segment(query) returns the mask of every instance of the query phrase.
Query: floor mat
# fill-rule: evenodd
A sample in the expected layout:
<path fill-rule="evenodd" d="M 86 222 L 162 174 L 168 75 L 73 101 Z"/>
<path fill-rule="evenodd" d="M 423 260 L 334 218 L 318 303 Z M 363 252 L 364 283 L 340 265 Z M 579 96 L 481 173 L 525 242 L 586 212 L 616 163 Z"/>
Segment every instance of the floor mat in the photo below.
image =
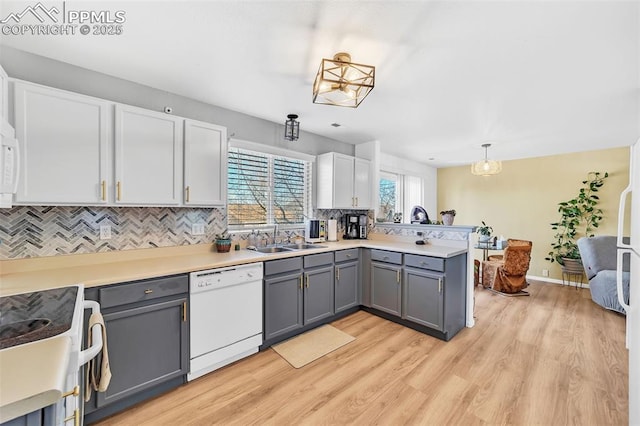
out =
<path fill-rule="evenodd" d="M 355 337 L 349 335 L 337 329 L 330 325 L 324 325 L 283 342 L 272 346 L 275 351 L 290 364 L 295 368 L 299 368 L 355 340 Z"/>

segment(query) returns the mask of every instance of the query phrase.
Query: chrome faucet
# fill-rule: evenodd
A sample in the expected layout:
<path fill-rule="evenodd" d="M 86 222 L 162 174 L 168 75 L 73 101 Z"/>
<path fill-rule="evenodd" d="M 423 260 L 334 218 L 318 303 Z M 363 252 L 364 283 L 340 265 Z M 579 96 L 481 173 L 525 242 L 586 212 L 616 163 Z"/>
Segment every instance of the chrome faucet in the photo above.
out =
<path fill-rule="evenodd" d="M 278 232 L 278 224 L 276 223 L 274 223 L 274 229 L 273 242 L 276 247 L 278 244 L 277 238 Z"/>

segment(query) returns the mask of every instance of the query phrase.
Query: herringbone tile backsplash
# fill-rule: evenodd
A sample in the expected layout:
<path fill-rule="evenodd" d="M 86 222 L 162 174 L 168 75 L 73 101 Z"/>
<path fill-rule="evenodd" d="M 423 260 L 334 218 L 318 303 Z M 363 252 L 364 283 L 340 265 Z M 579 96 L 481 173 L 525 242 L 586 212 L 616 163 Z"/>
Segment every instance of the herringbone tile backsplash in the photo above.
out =
<path fill-rule="evenodd" d="M 197 209 L 193 208 L 127 207 L 120 208 L 100 207 L 28 206 L 9 209 L 0 209 L 0 259 L 12 259 L 70 254 L 92 253 L 119 250 L 185 245 L 212 242 L 216 234 L 226 230 L 226 209 L 222 208 Z M 112 238 L 108 240 L 99 240 L 100 225 L 110 225 L 112 229 Z M 191 235 L 191 225 L 195 223 L 205 223 L 206 235 Z"/>

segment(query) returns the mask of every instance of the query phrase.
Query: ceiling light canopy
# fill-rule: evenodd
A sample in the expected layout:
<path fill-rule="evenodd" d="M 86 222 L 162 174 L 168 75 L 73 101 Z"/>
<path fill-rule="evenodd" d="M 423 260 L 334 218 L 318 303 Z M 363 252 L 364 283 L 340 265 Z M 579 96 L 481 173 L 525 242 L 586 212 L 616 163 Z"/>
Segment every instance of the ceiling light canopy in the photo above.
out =
<path fill-rule="evenodd" d="M 284 139 L 291 141 L 295 141 L 299 139 L 299 122 L 297 121 L 298 115 L 294 114 L 288 114 L 285 123 L 285 130 Z"/>
<path fill-rule="evenodd" d="M 323 59 L 320 66 L 314 82 L 313 91 L 313 102 L 315 103 L 356 108 L 374 87 L 375 71 L 375 66 L 353 63 L 351 61 L 351 56 L 347 53 L 341 52 L 334 55 L 333 59 Z"/>
<path fill-rule="evenodd" d="M 487 149 L 492 145 L 487 143 L 482 145 L 485 150 L 485 156 L 484 160 L 476 162 L 471 165 L 471 170 L 472 174 L 476 175 L 487 176 L 494 175 L 500 173 L 502 169 L 502 165 L 500 161 L 493 160 L 489 160 L 487 154 Z"/>

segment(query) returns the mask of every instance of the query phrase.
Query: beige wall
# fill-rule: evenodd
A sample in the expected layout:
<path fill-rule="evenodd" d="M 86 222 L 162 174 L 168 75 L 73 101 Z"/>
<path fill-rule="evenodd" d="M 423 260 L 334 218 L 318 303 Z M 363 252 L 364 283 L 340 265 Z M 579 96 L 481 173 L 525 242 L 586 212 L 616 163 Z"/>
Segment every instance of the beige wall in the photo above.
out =
<path fill-rule="evenodd" d="M 503 171 L 496 176 L 484 177 L 471 175 L 469 166 L 445 168 L 438 169 L 438 211 L 453 209 L 457 212 L 455 225 L 478 225 L 483 220 L 495 230 L 493 235 L 531 240 L 533 245 L 529 275 L 542 276 L 542 269 L 550 270 L 550 278 L 561 279 L 561 272 L 556 262 L 552 264 L 544 259 L 551 248 L 554 233 L 549 224 L 558 220 L 557 203 L 575 197 L 589 171 L 609 172 L 609 176 L 599 193 L 604 216 L 597 234 L 602 235 L 615 235 L 617 228 L 618 197 L 628 183 L 629 171 L 629 147 L 611 149 L 503 162 Z M 478 249 L 474 256 L 480 259 L 482 254 Z M 629 224 L 628 213 L 624 223 Z"/>

